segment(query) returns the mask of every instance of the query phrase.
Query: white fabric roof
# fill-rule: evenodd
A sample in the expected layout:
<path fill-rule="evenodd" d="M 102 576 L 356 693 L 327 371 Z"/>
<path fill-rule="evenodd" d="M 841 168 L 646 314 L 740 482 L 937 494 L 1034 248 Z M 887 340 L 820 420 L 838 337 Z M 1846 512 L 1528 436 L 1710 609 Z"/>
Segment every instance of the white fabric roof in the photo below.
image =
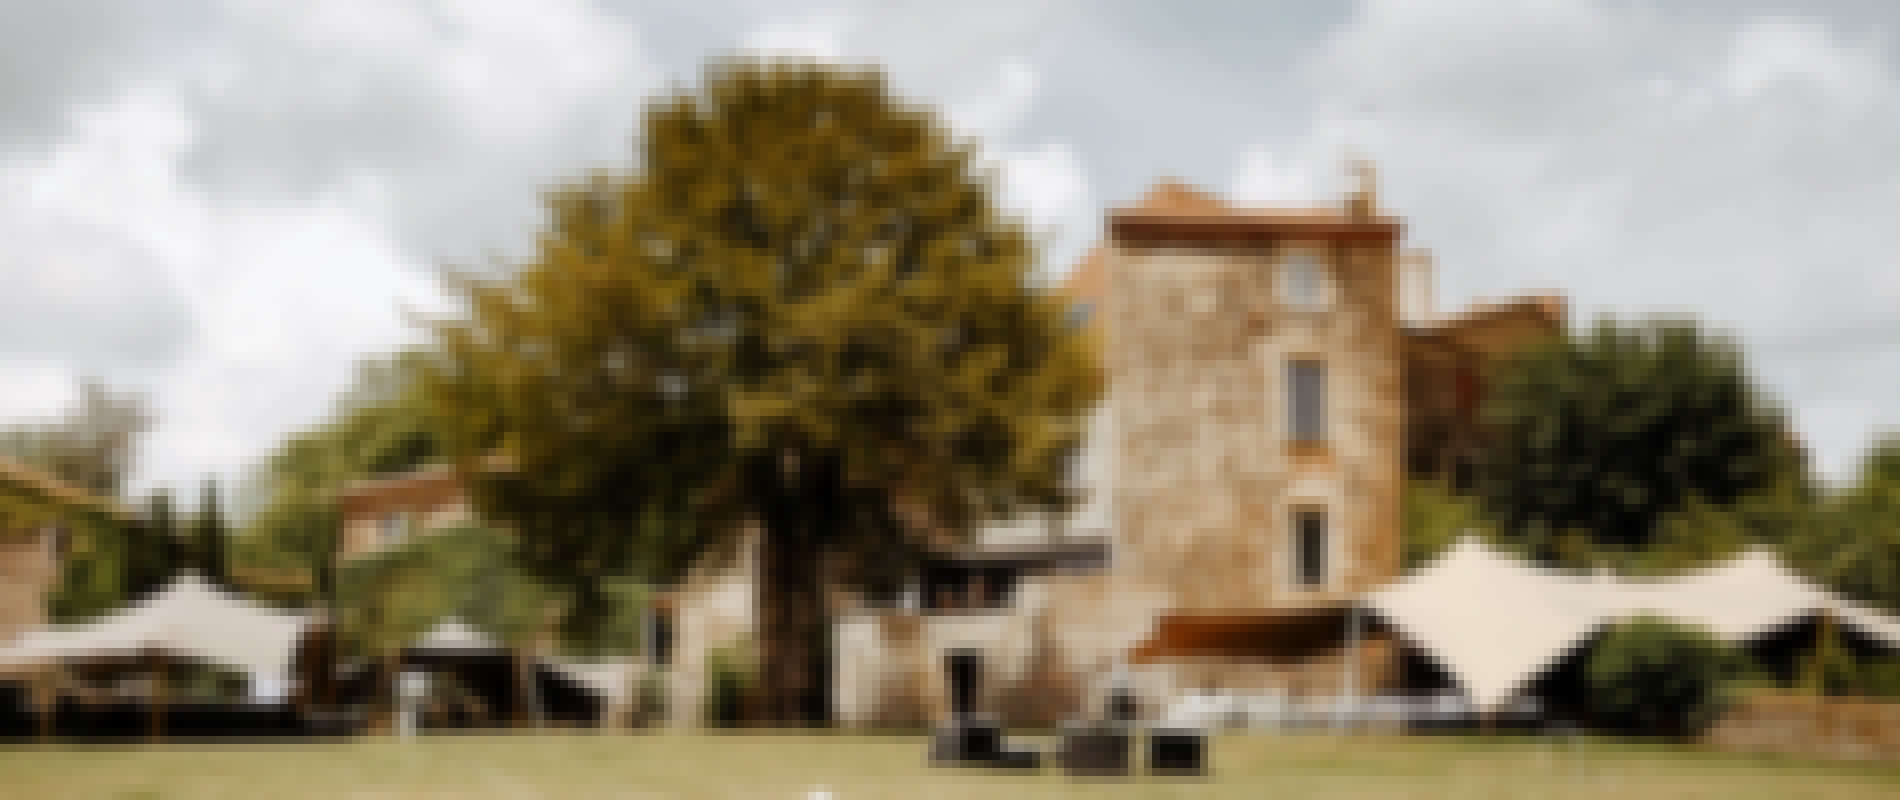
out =
<path fill-rule="evenodd" d="M 504 650 L 506 646 L 458 618 L 449 618 L 438 623 L 432 630 L 409 646 L 411 650 L 431 651 Z"/>
<path fill-rule="evenodd" d="M 633 695 L 633 679 L 637 670 L 636 664 L 630 661 L 567 662 L 550 659 L 541 659 L 542 664 L 598 696 L 611 706 L 618 706 L 631 702 Z"/>
<path fill-rule="evenodd" d="M 1647 613 L 1704 626 L 1732 643 L 1747 641 L 1824 611 L 1888 646 L 1900 648 L 1900 620 L 1846 601 L 1789 571 L 1770 550 L 1754 549 L 1725 564 L 1668 579 L 1645 580 L 1579 576 L 1536 567 L 1467 536 L 1430 565 L 1363 599 L 1366 605 L 1443 666 L 1476 705 L 1489 708 L 1504 704 L 1534 679 L 1590 640 L 1600 627 L 1624 617 Z"/>
<path fill-rule="evenodd" d="M 535 661 L 601 697 L 610 704 L 620 704 L 631 700 L 635 664 L 629 661 L 615 660 L 592 662 L 566 661 L 540 656 Z M 508 647 L 479 629 L 458 618 L 447 618 L 410 646 L 412 650 L 439 651 L 503 650 Z"/>
<path fill-rule="evenodd" d="M 71 658 L 132 655 L 147 649 L 159 649 L 267 676 L 284 676 L 289 670 L 296 645 L 310 621 L 308 616 L 270 610 L 207 582 L 196 573 L 183 573 L 165 588 L 140 603 L 88 624 L 45 628 L 28 634 L 0 652 L 0 668 L 32 668 Z"/>

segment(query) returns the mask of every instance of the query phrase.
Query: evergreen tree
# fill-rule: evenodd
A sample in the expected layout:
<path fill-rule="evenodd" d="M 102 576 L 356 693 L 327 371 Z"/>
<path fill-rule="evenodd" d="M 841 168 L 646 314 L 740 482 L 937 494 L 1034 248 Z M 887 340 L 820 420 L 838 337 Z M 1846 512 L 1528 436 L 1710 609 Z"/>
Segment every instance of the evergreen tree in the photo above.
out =
<path fill-rule="evenodd" d="M 203 482 L 198 505 L 193 516 L 190 535 L 191 543 L 192 565 L 210 582 L 223 586 L 231 586 L 228 555 L 229 533 L 219 484 L 215 478 L 207 477 Z"/>
<path fill-rule="evenodd" d="M 126 576 L 126 589 L 129 596 L 140 597 L 162 588 L 175 575 L 183 560 L 175 508 L 171 490 L 160 488 L 148 494 L 144 516 L 127 532 L 135 538 L 129 552 L 129 565 Z"/>

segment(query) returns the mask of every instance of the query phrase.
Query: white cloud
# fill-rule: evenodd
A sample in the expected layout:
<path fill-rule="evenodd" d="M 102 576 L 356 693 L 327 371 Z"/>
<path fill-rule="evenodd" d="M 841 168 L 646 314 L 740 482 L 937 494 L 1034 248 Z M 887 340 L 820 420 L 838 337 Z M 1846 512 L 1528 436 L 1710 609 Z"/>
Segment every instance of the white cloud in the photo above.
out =
<path fill-rule="evenodd" d="M 1473 0 L 1375 0 L 1361 4 L 1351 19 L 1304 67 L 1308 80 L 1333 86 L 1353 102 L 1374 104 L 1393 109 L 1439 109 L 1483 116 L 1496 125 L 1533 124 L 1572 112 L 1579 98 L 1571 88 L 1594 81 L 1628 55 L 1640 31 L 1593 2 L 1546 0 L 1500 4 Z"/>
<path fill-rule="evenodd" d="M 1723 87 L 1738 97 L 1752 96 L 1784 82 L 1795 83 L 1859 111 L 1878 101 L 1890 78 L 1879 40 L 1843 41 L 1826 25 L 1814 19 L 1769 17 L 1746 21 L 1737 28 L 1722 76 Z"/>
<path fill-rule="evenodd" d="M 11 243 L 0 255 L 9 290 L 0 299 L 0 383 L 11 387 L 3 413 L 48 413 L 66 398 L 70 379 L 87 372 L 153 391 L 160 419 L 136 483 L 187 483 L 208 472 L 233 477 L 289 431 L 319 417 L 361 356 L 388 351 L 419 334 L 401 317 L 404 307 L 440 307 L 432 266 L 446 259 L 466 261 L 490 250 L 520 252 L 535 234 L 541 188 L 587 167 L 625 163 L 634 114 L 657 77 L 631 24 L 584 1 L 536 3 L 531 14 L 513 2 L 342 2 L 284 6 L 212 1 L 202 29 L 165 51 L 176 57 L 128 71 L 103 100 L 71 107 L 53 150 L 0 152 L 0 234 Z"/>
<path fill-rule="evenodd" d="M 4 252 L 10 289 L 0 301 L 0 332 L 9 349 L 0 355 L 0 381 L 9 386 L 8 415 L 45 415 L 70 398 L 70 381 L 87 372 L 153 391 L 161 425 L 149 444 L 141 482 L 185 482 L 205 473 L 228 473 L 255 458 L 284 431 L 319 415 L 360 354 L 383 351 L 412 336 L 398 316 L 401 301 L 427 306 L 437 294 L 423 270 L 398 248 L 363 192 L 336 191 L 310 204 L 268 208 L 220 205 L 183 175 L 180 165 L 196 136 L 197 124 L 170 91 L 142 87 L 74 114 L 68 142 L 45 157 L 7 161 L 3 173 L 18 190 L 0 199 L 0 229 L 14 245 Z"/>
<path fill-rule="evenodd" d="M 357 359 L 365 354 L 386 352 L 419 336 L 401 315 L 404 307 L 433 311 L 443 305 L 438 289 L 386 232 L 341 203 L 313 207 L 233 210 L 221 232 L 220 251 L 242 267 L 217 284 L 202 287 L 204 345 L 159 379 L 163 428 L 152 440 L 146 473 L 178 481 L 206 472 L 224 472 L 249 463 L 286 431 L 326 413 L 334 391 L 345 384 Z"/>
<path fill-rule="evenodd" d="M 996 83 L 981 92 L 948 104 L 944 113 L 954 127 L 965 134 L 984 137 L 1001 137 L 1012 133 L 1020 126 L 1031 110 L 1040 88 L 1039 75 L 1033 66 L 1019 58 L 1008 58 L 999 65 Z"/>
<path fill-rule="evenodd" d="M 0 180 L 11 189 L 0 196 L 0 234 L 9 244 L 0 253 L 0 271 L 11 277 L 0 303 L 0 357 L 64 356 L 77 369 L 96 369 L 125 361 L 169 358 L 186 344 L 191 332 L 190 304 L 179 286 L 204 259 L 202 239 L 208 220 L 201 195 L 179 181 L 171 165 L 193 141 L 193 126 L 171 94 L 142 86 L 109 103 L 75 108 L 70 115 L 71 137 L 51 152 L 19 154 L 0 159 Z"/>
<path fill-rule="evenodd" d="M 741 40 L 741 48 L 760 55 L 795 56 L 834 61 L 842 59 L 847 53 L 846 43 L 860 22 L 854 17 L 836 12 L 805 19 L 770 23 L 745 34 Z"/>
<path fill-rule="evenodd" d="M 624 163 L 640 102 L 658 84 L 659 70 L 649 62 L 640 34 L 631 23 L 578 0 L 534 4 L 530 14 L 518 2 L 348 2 L 309 4 L 282 8 L 237 2 L 203 54 L 179 69 L 204 126 L 204 141 L 188 163 L 209 186 L 256 203 L 300 202 L 366 172 L 384 179 L 393 229 L 427 261 L 477 259 L 490 249 L 520 254 L 540 216 L 539 191 L 555 179 L 571 177 L 584 167 Z"/>
<path fill-rule="evenodd" d="M 1289 159 L 1275 155 L 1271 149 L 1263 145 L 1255 145 L 1246 151 L 1231 181 L 1228 193 L 1233 200 L 1242 204 L 1265 205 L 1293 205 L 1313 202 L 1322 198 L 1306 165 L 1292 163 Z"/>
<path fill-rule="evenodd" d="M 983 146 L 982 158 L 995 165 L 1000 174 L 999 202 L 1007 211 L 1020 215 L 1043 243 L 1042 276 L 1056 278 L 1066 274 L 1096 231 L 1094 207 L 1086 171 L 1072 142 L 1054 137 L 1031 144 L 1021 142 L 1023 125 L 1034 109 L 1040 87 L 1039 75 L 1033 64 L 1018 58 L 1007 58 L 998 63 L 992 83 L 947 104 L 945 114 L 956 134 L 976 138 Z"/>

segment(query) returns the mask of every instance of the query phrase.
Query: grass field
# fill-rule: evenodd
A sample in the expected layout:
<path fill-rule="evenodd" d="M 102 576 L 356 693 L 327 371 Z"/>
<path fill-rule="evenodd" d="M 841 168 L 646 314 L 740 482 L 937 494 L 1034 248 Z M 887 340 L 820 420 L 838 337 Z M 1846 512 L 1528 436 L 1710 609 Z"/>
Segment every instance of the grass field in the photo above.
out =
<path fill-rule="evenodd" d="M 1755 759 L 1640 745 L 1591 742 L 1565 748 L 1530 739 L 1461 739 L 1306 736 L 1228 736 L 1215 741 L 1208 777 L 1076 781 L 1050 768 L 1026 775 L 927 767 L 922 738 L 897 736 L 720 734 L 435 737 L 409 741 L 373 738 L 326 744 L 183 745 L 110 747 L 17 745 L 0 748 L 0 798 L 344 800 L 358 798 L 783 798 L 801 800 L 821 785 L 837 800 L 964 798 L 1480 798 L 1718 798 L 1725 800 L 1810 797 L 1839 799 L 1900 797 L 1900 764 L 1830 764 L 1782 759 Z"/>

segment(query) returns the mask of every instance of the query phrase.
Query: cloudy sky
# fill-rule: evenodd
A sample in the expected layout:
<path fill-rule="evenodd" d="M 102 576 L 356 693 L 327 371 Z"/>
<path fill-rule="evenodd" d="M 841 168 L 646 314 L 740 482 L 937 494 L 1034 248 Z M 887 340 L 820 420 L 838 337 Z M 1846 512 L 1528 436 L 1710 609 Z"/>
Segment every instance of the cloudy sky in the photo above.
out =
<path fill-rule="evenodd" d="M 1100 231 L 1102 212 L 1169 174 L 1258 203 L 1329 200 L 1341 186 L 1348 151 L 1379 160 L 1387 203 L 1409 219 L 1409 241 L 1438 253 L 1440 306 L 1528 290 L 1564 290 L 1579 315 L 1690 312 L 1742 336 L 1765 383 L 1789 405 L 1824 474 L 1843 474 L 1873 431 L 1900 422 L 1900 52 L 1893 4 L 1409 0 L 1355 3 L 962 2 L 819 4 L 456 0 L 85 2 L 0 3 L 0 372 L 0 419 L 46 414 L 62 408 L 79 373 L 152 392 L 162 420 L 139 470 L 141 486 L 239 474 L 284 433 L 320 417 L 355 359 L 417 338 L 403 311 L 440 308 L 434 269 L 523 253 L 539 219 L 538 189 L 589 167 L 627 164 L 641 98 L 674 82 L 692 82 L 706 58 L 741 47 L 885 64 L 902 92 L 939 106 L 1003 168 L 1006 198 L 1045 232 L 1049 269 L 1059 274 Z"/>

